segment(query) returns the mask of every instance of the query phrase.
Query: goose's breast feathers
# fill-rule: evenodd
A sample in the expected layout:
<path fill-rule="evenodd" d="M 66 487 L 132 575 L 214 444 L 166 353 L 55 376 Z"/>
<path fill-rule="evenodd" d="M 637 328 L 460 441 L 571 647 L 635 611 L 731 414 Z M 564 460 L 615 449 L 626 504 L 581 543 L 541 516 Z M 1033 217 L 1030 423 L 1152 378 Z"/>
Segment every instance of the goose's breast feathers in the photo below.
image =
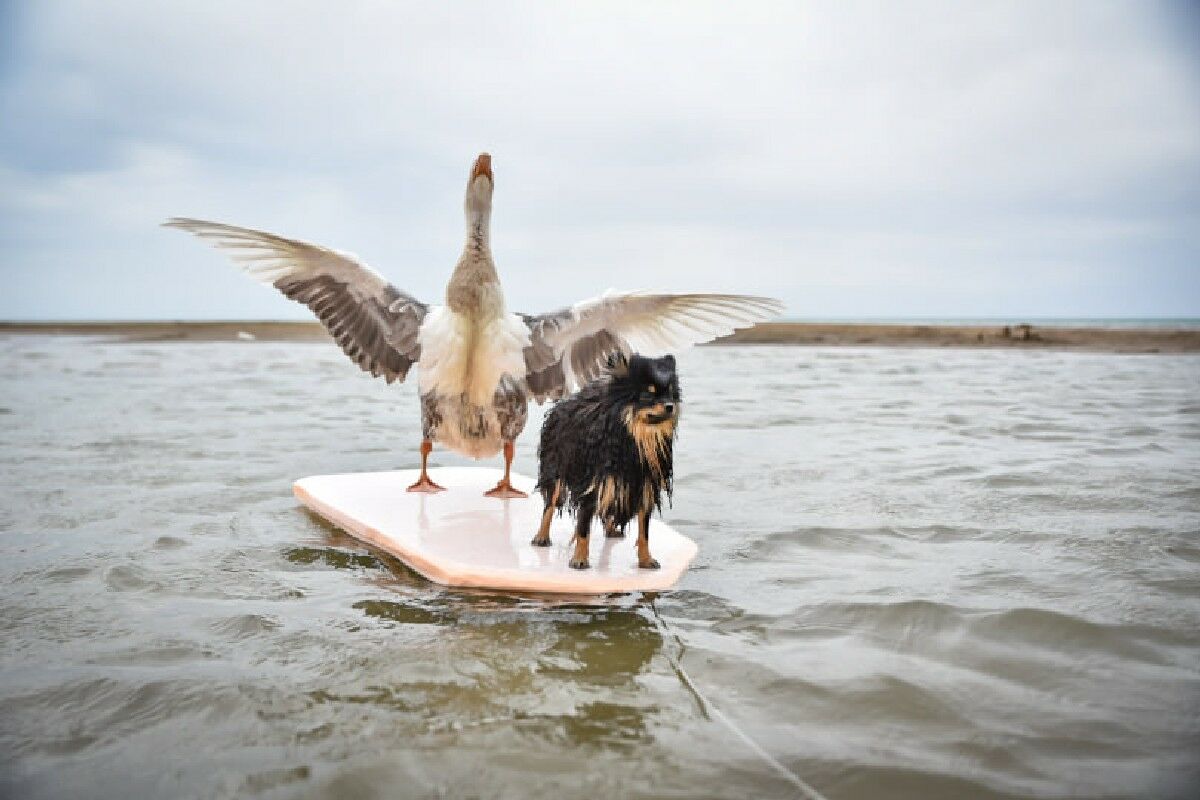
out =
<path fill-rule="evenodd" d="M 523 381 L 526 372 L 524 353 L 530 344 L 530 331 L 517 316 L 504 312 L 489 318 L 481 318 L 457 312 L 446 306 L 432 308 L 420 329 L 419 339 L 421 354 L 419 382 L 422 394 L 435 393 L 451 396 L 466 395 L 472 404 L 480 406 L 490 405 L 502 377 L 507 374 L 517 381 Z"/>

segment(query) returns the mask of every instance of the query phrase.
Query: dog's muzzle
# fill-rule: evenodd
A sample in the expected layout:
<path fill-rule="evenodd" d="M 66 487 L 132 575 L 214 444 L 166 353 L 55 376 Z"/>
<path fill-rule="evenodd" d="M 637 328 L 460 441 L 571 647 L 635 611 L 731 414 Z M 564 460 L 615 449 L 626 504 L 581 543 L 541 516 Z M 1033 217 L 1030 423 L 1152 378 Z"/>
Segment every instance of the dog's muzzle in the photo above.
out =
<path fill-rule="evenodd" d="M 654 413 L 646 415 L 646 422 L 657 425 L 672 420 L 676 417 L 679 408 L 678 404 L 671 402 L 661 403 L 662 413 Z"/>

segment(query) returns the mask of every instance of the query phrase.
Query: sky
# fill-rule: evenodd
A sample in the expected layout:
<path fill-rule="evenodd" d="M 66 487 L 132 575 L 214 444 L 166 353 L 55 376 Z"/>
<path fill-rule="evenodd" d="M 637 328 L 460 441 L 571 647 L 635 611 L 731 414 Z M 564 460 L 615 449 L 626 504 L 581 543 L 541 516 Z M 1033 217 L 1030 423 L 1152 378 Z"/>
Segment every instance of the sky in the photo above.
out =
<path fill-rule="evenodd" d="M 0 2 L 0 319 L 308 319 L 308 310 L 241 276 L 222 253 L 159 222 L 179 214 L 261 228 L 356 253 L 401 288 L 436 303 L 463 245 L 462 197 L 472 160 L 481 150 L 494 154 L 493 249 L 511 310 L 552 310 L 608 289 L 717 290 L 776 295 L 792 318 L 1200 317 L 1200 12 L 1195 4 L 1080 2 L 553 3 L 237 2 Z"/>

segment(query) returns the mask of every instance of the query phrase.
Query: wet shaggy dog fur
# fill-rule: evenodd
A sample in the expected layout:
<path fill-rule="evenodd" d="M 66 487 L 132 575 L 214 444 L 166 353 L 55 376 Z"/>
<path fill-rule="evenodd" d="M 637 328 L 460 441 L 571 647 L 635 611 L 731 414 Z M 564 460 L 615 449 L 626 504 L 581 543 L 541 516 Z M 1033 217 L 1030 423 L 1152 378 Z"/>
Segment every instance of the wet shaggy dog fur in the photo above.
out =
<path fill-rule="evenodd" d="M 655 359 L 617 354 L 610 358 L 605 373 L 574 395 L 557 403 L 546 417 L 540 434 L 538 489 L 545 503 L 540 528 L 531 543 L 536 546 L 550 546 L 549 529 L 553 514 L 568 506 L 575 516 L 575 538 L 570 567 L 588 569 L 588 535 L 593 516 L 602 519 L 607 536 L 621 537 L 630 519 L 638 518 L 637 565 L 648 570 L 660 567 L 649 551 L 649 516 L 672 491 L 673 446 L 681 409 L 681 394 L 673 355 Z"/>

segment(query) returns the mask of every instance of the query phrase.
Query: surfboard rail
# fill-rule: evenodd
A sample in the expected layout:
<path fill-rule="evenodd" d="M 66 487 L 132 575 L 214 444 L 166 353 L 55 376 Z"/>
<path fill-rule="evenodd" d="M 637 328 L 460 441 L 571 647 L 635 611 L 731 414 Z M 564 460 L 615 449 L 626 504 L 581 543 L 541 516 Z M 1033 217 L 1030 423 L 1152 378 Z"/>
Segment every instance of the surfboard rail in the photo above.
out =
<path fill-rule="evenodd" d="M 498 481 L 501 470 L 477 467 L 446 467 L 429 470 L 431 478 L 447 490 L 437 494 L 408 493 L 405 488 L 417 479 L 418 469 L 311 476 L 294 482 L 293 493 L 303 505 L 352 536 L 391 555 L 431 581 L 451 587 L 480 588 L 523 592 L 587 595 L 668 590 L 678 582 L 698 552 L 697 544 L 658 519 L 651 522 L 651 550 L 661 566 L 658 570 L 638 569 L 633 530 L 623 539 L 608 539 L 597 521 L 589 534 L 591 569 L 574 571 L 568 565 L 574 521 L 567 515 L 556 516 L 551 527 L 551 547 L 534 547 L 530 543 L 541 519 L 542 501 L 531 478 L 513 472 L 512 485 L 531 494 L 527 499 L 495 499 L 482 495 Z"/>

